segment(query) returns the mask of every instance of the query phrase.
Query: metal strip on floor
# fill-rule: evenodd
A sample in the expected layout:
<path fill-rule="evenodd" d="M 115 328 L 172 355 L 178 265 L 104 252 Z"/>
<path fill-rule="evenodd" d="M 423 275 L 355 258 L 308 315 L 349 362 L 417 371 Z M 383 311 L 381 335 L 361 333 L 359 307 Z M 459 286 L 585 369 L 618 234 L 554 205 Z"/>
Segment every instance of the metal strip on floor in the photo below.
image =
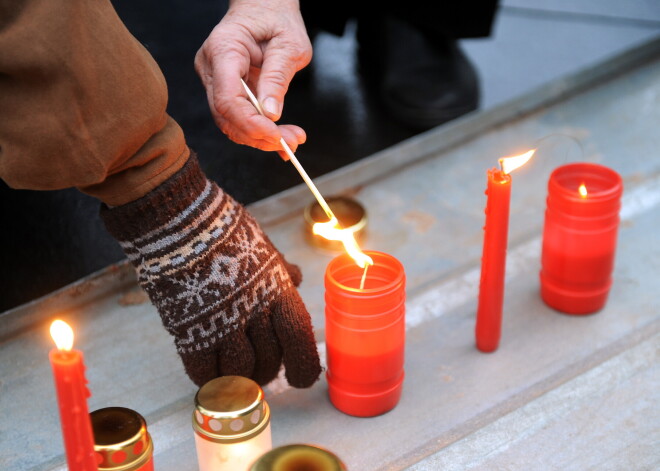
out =
<path fill-rule="evenodd" d="M 343 459 L 351 470 L 512 469 L 652 469 L 660 464 L 657 440 L 659 386 L 657 340 L 660 327 L 660 302 L 657 294 L 660 253 L 657 237 L 660 219 L 660 39 L 501 106 L 430 131 L 317 180 L 324 195 L 351 194 L 366 207 L 369 219 L 365 248 L 391 253 L 404 264 L 408 281 L 406 375 L 402 399 L 394 411 L 366 420 L 342 414 L 329 403 L 325 378 L 308 390 L 294 390 L 278 379 L 265 389 L 271 409 L 274 445 L 306 442 L 326 447 Z M 90 391 L 89 410 L 114 405 L 132 408 L 146 417 L 155 445 L 155 464 L 158 471 L 196 470 L 197 463 L 190 419 L 195 388 L 185 375 L 172 343 L 153 307 L 135 289 L 134 278 L 126 264 L 118 264 L 47 297 L 3 314 L 0 323 L 0 468 L 16 470 L 65 470 L 52 376 L 47 355 L 52 346 L 47 325 L 56 314 L 74 325 L 78 346 L 85 354 Z M 556 166 L 575 160 L 603 163 L 623 176 L 625 188 L 613 287 L 607 306 L 599 313 L 586 317 L 563 316 L 544 305 L 539 296 L 538 271 L 547 177 Z M 474 325 L 484 222 L 486 172 L 500 157 L 538 147 L 535 164 L 513 176 L 505 305 L 501 347 L 492 354 L 482 354 L 474 348 Z M 304 279 L 300 291 L 311 314 L 321 349 L 324 341 L 323 272 L 332 255 L 313 248 L 305 241 L 302 209 L 312 198 L 302 185 L 250 206 L 277 247 L 303 269 Z"/>

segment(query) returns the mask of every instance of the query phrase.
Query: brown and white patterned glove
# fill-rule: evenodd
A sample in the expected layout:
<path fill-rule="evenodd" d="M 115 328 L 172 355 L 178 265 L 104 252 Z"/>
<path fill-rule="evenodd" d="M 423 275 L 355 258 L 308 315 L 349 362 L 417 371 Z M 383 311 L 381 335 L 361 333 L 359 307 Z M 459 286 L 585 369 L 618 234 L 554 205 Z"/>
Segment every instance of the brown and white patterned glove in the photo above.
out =
<path fill-rule="evenodd" d="M 283 362 L 288 382 L 295 387 L 309 387 L 318 379 L 321 369 L 310 317 L 296 288 L 301 280 L 300 270 L 294 265 L 288 264 L 262 231 L 255 219 L 241 205 L 206 178 L 193 154 L 182 169 L 157 188 L 138 200 L 112 209 L 103 206 L 101 215 L 109 232 L 115 237 L 136 269 L 139 282 L 157 309 L 167 330 L 174 336 L 176 347 L 189 377 L 199 386 L 220 375 L 239 375 L 249 377 L 263 385 L 275 378 Z"/>

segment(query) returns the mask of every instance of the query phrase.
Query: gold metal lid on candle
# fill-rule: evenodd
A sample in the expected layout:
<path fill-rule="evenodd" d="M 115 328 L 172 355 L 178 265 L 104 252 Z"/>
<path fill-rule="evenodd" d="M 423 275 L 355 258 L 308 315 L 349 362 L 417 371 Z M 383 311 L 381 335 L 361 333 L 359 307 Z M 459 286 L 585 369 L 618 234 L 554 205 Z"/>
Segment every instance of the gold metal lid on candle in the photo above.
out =
<path fill-rule="evenodd" d="M 279 447 L 272 450 L 261 456 L 251 467 L 249 471 L 346 471 L 347 469 L 338 457 L 329 451 L 317 446 L 302 444 L 294 444 Z"/>
<path fill-rule="evenodd" d="M 352 230 L 357 243 L 360 244 L 366 233 L 367 219 L 366 211 L 362 205 L 352 198 L 345 196 L 331 196 L 326 199 L 328 205 L 338 220 L 342 228 Z M 343 246 L 341 242 L 328 240 L 319 235 L 315 235 L 312 229 L 314 224 L 318 222 L 325 222 L 329 219 L 318 202 L 314 201 L 304 209 L 305 233 L 307 238 L 312 245 L 327 250 L 341 252 L 344 250 Z"/>
<path fill-rule="evenodd" d="M 90 413 L 95 443 L 94 447 L 97 458 L 99 471 L 136 471 L 152 458 L 153 446 L 144 418 L 138 413 L 130 409 L 122 407 L 107 407 Z"/>
<path fill-rule="evenodd" d="M 198 391 L 195 397 L 195 408 L 192 419 L 193 427 L 196 433 L 205 439 L 219 443 L 234 443 L 243 441 L 253 437 L 259 433 L 269 424 L 270 418 L 269 408 L 265 400 L 263 391 L 257 383 L 248 378 L 237 376 L 223 376 L 212 380 L 203 385 Z"/>

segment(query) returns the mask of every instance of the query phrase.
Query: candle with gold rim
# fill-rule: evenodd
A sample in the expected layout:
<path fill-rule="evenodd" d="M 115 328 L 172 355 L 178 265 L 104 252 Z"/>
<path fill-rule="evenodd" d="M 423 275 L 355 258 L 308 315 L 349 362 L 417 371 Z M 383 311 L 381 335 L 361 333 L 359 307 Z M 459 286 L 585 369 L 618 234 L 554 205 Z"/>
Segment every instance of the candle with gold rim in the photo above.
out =
<path fill-rule="evenodd" d="M 270 420 L 270 411 L 262 390 L 257 383 L 248 378 L 237 376 L 222 376 L 209 381 L 200 388 L 195 397 L 195 408 L 192 419 L 198 462 L 199 471 L 247 471 L 252 463 L 260 456 L 272 448 Z"/>
<path fill-rule="evenodd" d="M 153 458 L 153 444 L 144 418 L 137 412 L 127 408 L 114 406 L 95 410 L 90 415 L 95 441 L 95 450 L 99 471 L 154 471 Z"/>
<path fill-rule="evenodd" d="M 278 447 L 261 456 L 251 467 L 249 471 L 348 471 L 343 462 L 333 453 L 325 449 L 318 446 L 305 444 L 292 444 Z"/>

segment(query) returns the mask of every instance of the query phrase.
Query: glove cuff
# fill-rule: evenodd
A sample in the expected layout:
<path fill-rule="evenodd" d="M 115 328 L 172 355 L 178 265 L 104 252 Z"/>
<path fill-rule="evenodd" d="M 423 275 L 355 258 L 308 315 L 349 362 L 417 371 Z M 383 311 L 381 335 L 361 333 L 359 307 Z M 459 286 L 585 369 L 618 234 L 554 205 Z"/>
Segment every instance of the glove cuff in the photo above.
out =
<path fill-rule="evenodd" d="M 195 154 L 191 152 L 190 158 L 182 168 L 159 186 L 142 197 L 129 203 L 112 208 L 102 204 L 100 214 L 107 229 L 118 241 L 133 240 L 138 238 L 187 215 L 194 211 L 196 201 L 203 199 L 204 193 L 211 192 L 211 186 L 201 168 Z"/>

